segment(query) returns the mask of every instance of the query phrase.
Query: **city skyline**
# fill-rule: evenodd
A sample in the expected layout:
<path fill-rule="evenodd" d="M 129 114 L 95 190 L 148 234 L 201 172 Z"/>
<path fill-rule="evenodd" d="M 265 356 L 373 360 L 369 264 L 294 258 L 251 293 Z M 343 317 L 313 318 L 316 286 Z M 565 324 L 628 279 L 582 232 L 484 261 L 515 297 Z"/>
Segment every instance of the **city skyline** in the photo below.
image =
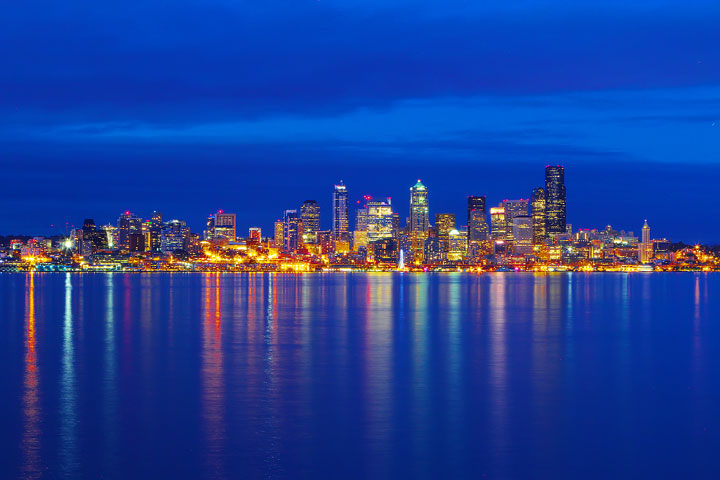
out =
<path fill-rule="evenodd" d="M 487 195 L 488 199 L 529 197 L 527 191 L 540 186 L 525 171 L 537 163 L 563 164 L 574 170 L 568 199 L 591 226 L 609 223 L 631 227 L 639 215 L 653 219 L 653 227 L 664 234 L 704 243 L 720 243 L 720 224 L 687 204 L 719 208 L 713 186 L 720 181 L 720 119 L 716 110 L 720 98 L 719 5 L 708 0 L 674 2 L 522 2 L 522 6 L 481 4 L 451 0 L 441 3 L 331 1 L 286 3 L 279 9 L 240 2 L 185 2 L 170 16 L 154 2 L 106 2 L 29 12 L 23 5 L 8 6 L 0 46 L 7 67 L 0 74 L 3 94 L 0 98 L 0 156 L 6 181 L 0 195 L 2 232 L 50 234 L 50 225 L 79 224 L 91 204 L 94 217 L 108 221 L 125 209 L 140 212 L 152 208 L 190 219 L 194 230 L 208 213 L 221 208 L 238 212 L 240 224 L 255 224 L 278 216 L 284 207 L 315 196 L 326 211 L 325 187 L 341 178 L 358 193 L 401 198 L 410 179 L 421 178 L 433 188 L 437 210 L 461 213 L 464 202 L 450 193 Z M 274 197 L 246 215 L 239 207 L 267 197 L 270 190 Z"/>

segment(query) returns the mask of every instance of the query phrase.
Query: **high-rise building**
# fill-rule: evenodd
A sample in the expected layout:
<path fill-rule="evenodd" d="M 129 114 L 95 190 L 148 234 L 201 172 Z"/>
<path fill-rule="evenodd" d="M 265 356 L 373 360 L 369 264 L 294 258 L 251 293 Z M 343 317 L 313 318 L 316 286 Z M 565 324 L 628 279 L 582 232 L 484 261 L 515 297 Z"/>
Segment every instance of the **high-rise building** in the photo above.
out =
<path fill-rule="evenodd" d="M 467 252 L 467 231 L 463 229 L 462 230 L 454 229 L 449 232 L 448 249 L 446 256 L 447 260 L 452 261 L 461 261 Z"/>
<path fill-rule="evenodd" d="M 546 209 L 545 190 L 541 187 L 533 189 L 531 200 L 531 211 L 533 234 L 533 244 L 538 245 L 543 244 L 546 238 Z"/>
<path fill-rule="evenodd" d="M 274 222 L 274 247 L 280 249 L 284 249 L 284 220 L 279 219 Z"/>
<path fill-rule="evenodd" d="M 164 225 L 163 224 L 163 218 L 161 212 L 154 211 L 151 216 L 151 219 L 147 221 L 145 226 L 147 231 L 146 240 L 146 249 L 151 252 L 161 252 L 161 238 Z"/>
<path fill-rule="evenodd" d="M 532 217 L 525 215 L 517 215 L 512 219 L 513 240 L 512 251 L 516 254 L 526 255 L 533 253 L 533 226 Z"/>
<path fill-rule="evenodd" d="M 447 253 L 449 249 L 449 240 L 450 232 L 456 229 L 456 215 L 453 213 L 439 213 L 435 215 L 435 223 L 434 227 L 437 232 L 441 251 Z"/>
<path fill-rule="evenodd" d="M 248 235 L 248 239 L 252 242 L 256 244 L 260 244 L 262 240 L 262 231 L 260 227 L 250 227 L 249 230 Z"/>
<path fill-rule="evenodd" d="M 506 230 L 505 211 L 503 205 L 499 203 L 498 207 L 493 207 L 490 209 L 491 227 L 491 238 L 496 241 L 505 241 Z"/>
<path fill-rule="evenodd" d="M 117 247 L 121 250 L 126 252 L 133 251 L 140 251 L 144 250 L 144 241 L 143 244 L 143 249 L 137 250 L 141 241 L 136 237 L 138 236 L 142 238 L 142 219 L 127 210 L 118 219 L 118 240 Z M 131 250 L 131 242 L 133 247 Z"/>
<path fill-rule="evenodd" d="M 646 219 L 642 228 L 641 241 L 638 245 L 638 260 L 642 263 L 648 263 L 651 261 L 653 254 L 653 243 L 650 236 L 650 228 L 647 221 Z"/>
<path fill-rule="evenodd" d="M 234 242 L 236 239 L 236 214 L 232 213 L 226 213 L 222 210 L 220 210 L 216 213 L 209 216 L 205 236 L 206 240 L 214 241 L 223 240 Z"/>
<path fill-rule="evenodd" d="M 390 197 L 385 201 L 368 200 L 366 204 L 365 230 L 367 233 L 367 242 L 368 244 L 384 238 L 392 238 L 394 232 L 393 228 L 394 220 Z"/>
<path fill-rule="evenodd" d="M 190 228 L 187 226 L 185 221 L 177 220 L 173 219 L 165 223 L 162 229 L 160 251 L 165 254 L 171 254 L 180 251 L 184 252 L 188 250 L 190 245 Z"/>
<path fill-rule="evenodd" d="M 333 218 L 332 229 L 335 240 L 341 240 L 345 241 L 348 239 L 349 219 L 348 213 L 349 209 L 348 198 L 348 192 L 346 187 L 342 181 L 339 184 L 334 186 L 333 197 Z"/>
<path fill-rule="evenodd" d="M 297 210 L 286 210 L 284 213 L 284 226 L 283 230 L 284 250 L 290 252 L 294 252 L 298 250 L 302 243 L 302 233 L 303 227 L 302 222 L 298 214 Z"/>
<path fill-rule="evenodd" d="M 96 253 L 99 251 L 108 249 L 107 235 L 102 227 L 97 227 L 93 219 L 85 219 L 82 229 L 79 231 L 81 238 L 81 245 L 78 245 L 78 249 L 82 255 L 88 255 Z"/>
<path fill-rule="evenodd" d="M 301 218 L 303 225 L 303 243 L 316 243 L 316 234 L 320 229 L 320 207 L 317 201 L 313 200 L 307 200 L 303 202 L 300 211 Z"/>
<path fill-rule="evenodd" d="M 486 196 L 468 196 L 468 214 L 467 218 L 468 232 L 468 243 L 477 243 L 486 241 L 488 237 L 487 212 L 486 207 Z"/>
<path fill-rule="evenodd" d="M 424 241 L 429 225 L 429 213 L 428 190 L 419 179 L 416 184 L 410 188 L 410 204 L 409 229 L 409 233 L 411 240 L 411 246 L 413 257 L 416 261 L 421 261 L 424 248 Z"/>
<path fill-rule="evenodd" d="M 564 234 L 567 232 L 566 215 L 566 199 L 565 172 L 563 166 L 546 166 L 545 173 L 545 197 L 546 219 L 546 235 Z"/>
<path fill-rule="evenodd" d="M 505 200 L 502 202 L 505 215 L 505 242 L 510 245 L 512 245 L 514 240 L 513 231 L 513 219 L 517 216 L 528 216 L 529 210 L 529 200 L 525 199 L 519 199 L 517 200 Z"/>

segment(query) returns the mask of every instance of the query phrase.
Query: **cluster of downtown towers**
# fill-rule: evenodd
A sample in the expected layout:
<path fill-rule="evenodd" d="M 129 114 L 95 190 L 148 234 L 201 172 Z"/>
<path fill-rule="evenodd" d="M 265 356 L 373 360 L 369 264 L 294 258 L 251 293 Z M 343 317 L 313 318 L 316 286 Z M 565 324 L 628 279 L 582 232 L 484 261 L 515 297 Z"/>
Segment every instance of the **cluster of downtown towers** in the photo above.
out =
<path fill-rule="evenodd" d="M 563 166 L 546 166 L 544 187 L 534 188 L 529 199 L 505 200 L 497 207 L 487 209 L 486 196 L 469 196 L 467 202 L 467 228 L 457 227 L 455 213 L 437 213 L 431 227 L 427 187 L 419 181 L 410 188 L 410 209 L 405 228 L 401 228 L 399 215 L 393 212 L 390 200 L 377 200 L 366 196 L 364 205 L 357 209 L 354 231 L 350 229 L 350 207 L 348 189 L 342 182 L 334 187 L 332 205 L 332 231 L 320 232 L 320 210 L 317 200 L 306 200 L 299 210 L 285 210 L 283 218 L 275 223 L 275 245 L 287 252 L 299 251 L 303 243 L 334 243 L 336 252 L 351 248 L 356 251 L 386 253 L 403 251 L 407 258 L 419 260 L 438 253 L 446 256 L 470 257 L 500 251 L 516 254 L 531 254 L 533 245 L 542 244 L 558 235 L 567 233 L 565 173 Z"/>

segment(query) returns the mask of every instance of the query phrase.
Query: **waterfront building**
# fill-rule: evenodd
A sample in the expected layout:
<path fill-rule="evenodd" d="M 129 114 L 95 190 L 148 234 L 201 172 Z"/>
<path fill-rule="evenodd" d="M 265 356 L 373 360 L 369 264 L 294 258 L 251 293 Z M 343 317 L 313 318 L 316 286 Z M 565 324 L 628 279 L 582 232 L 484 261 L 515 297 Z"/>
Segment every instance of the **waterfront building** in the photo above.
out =
<path fill-rule="evenodd" d="M 205 239 L 211 241 L 219 241 L 223 240 L 233 242 L 236 240 L 236 214 L 232 213 L 227 213 L 220 209 L 217 213 L 209 216 L 207 223 L 207 227 L 205 235 Z"/>
<path fill-rule="evenodd" d="M 144 251 L 144 243 L 142 240 L 142 219 L 129 211 L 125 211 L 118 219 L 118 240 L 117 245 L 119 249 L 126 252 L 133 251 Z M 138 250 L 137 249 L 142 241 L 142 249 Z"/>

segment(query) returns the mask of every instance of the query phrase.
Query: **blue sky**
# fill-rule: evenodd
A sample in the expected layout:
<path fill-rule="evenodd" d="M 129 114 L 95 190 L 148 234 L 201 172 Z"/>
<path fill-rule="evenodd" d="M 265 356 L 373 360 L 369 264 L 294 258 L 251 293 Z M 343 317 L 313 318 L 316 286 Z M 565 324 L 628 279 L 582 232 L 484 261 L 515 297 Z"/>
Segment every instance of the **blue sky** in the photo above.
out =
<path fill-rule="evenodd" d="M 715 190 L 720 177 L 720 10 L 718 2 L 618 1 L 592 2 L 491 2 L 446 0 L 442 2 L 294 1 L 112 1 L 17 3 L 5 7 L 0 27 L 0 162 L 9 181 L 1 193 L 1 233 L 52 233 L 51 224 L 80 223 L 87 216 L 106 223 L 127 208 L 145 216 L 157 207 L 169 217 L 185 218 L 198 230 L 207 214 L 219 208 L 237 211 L 241 229 L 257 224 L 267 229 L 284 208 L 296 208 L 304 199 L 316 198 L 328 214 L 332 183 L 344 178 L 354 199 L 366 193 L 391 197 L 401 214 L 407 214 L 407 190 L 418 177 L 431 189 L 431 213 L 450 211 L 462 214 L 466 195 L 486 194 L 490 202 L 526 196 L 541 183 L 545 164 L 566 164 L 570 222 L 579 227 L 613 226 L 637 230 L 647 217 L 657 235 L 688 241 L 720 242 L 719 202 Z"/>

